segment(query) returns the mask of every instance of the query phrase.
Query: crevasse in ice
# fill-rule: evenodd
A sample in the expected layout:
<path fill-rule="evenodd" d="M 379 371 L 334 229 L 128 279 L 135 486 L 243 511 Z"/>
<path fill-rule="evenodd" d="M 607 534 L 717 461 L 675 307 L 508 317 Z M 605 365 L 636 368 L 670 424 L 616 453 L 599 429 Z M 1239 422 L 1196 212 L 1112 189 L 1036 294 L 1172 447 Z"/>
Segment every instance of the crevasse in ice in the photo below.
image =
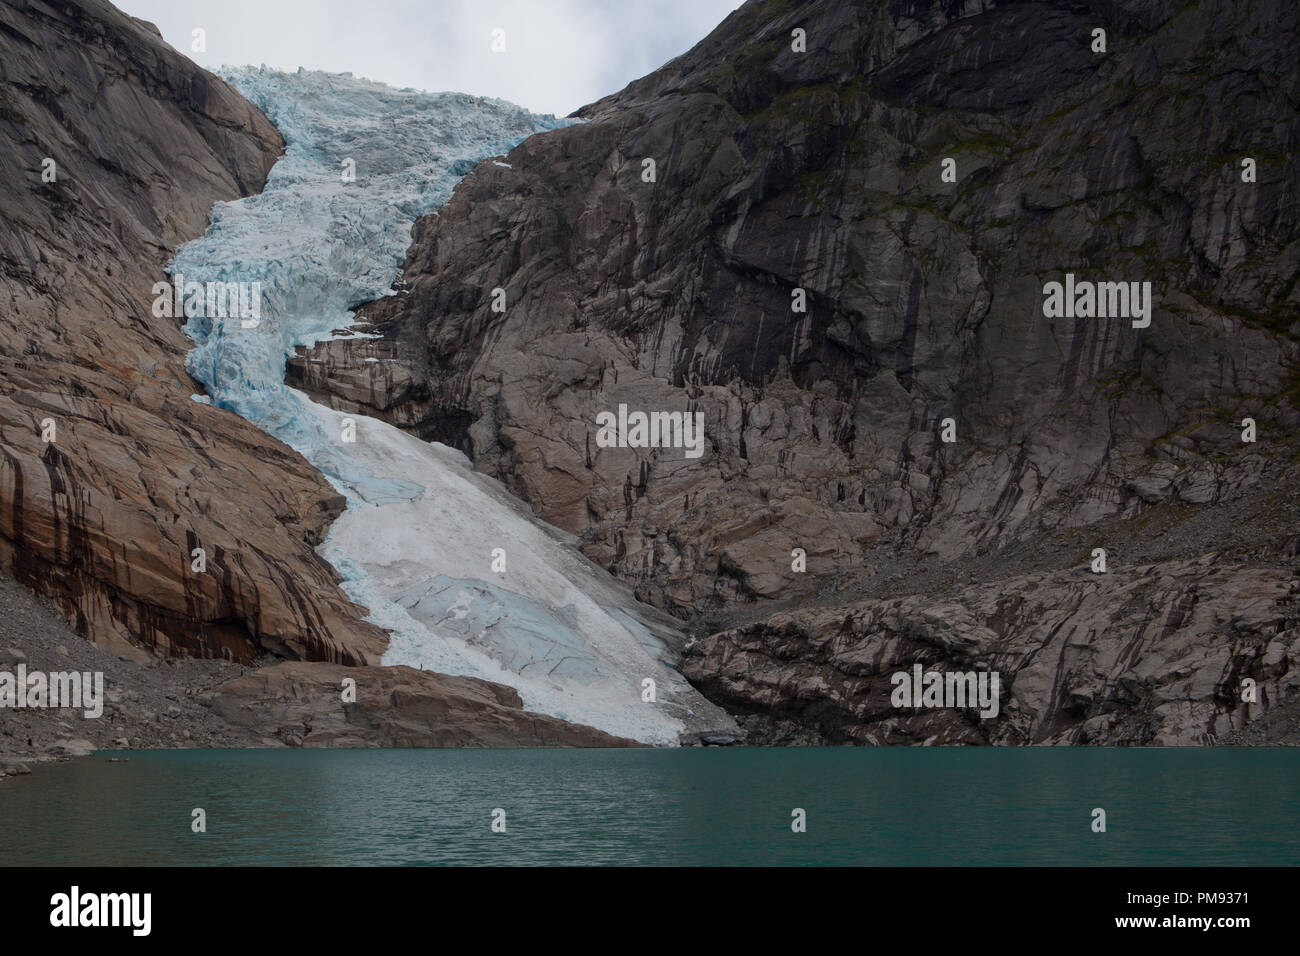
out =
<path fill-rule="evenodd" d="M 215 206 L 207 234 L 179 249 L 169 271 L 187 281 L 261 282 L 261 318 L 252 329 L 239 320 L 190 316 L 186 329 L 196 344 L 187 363 L 214 405 L 237 413 L 299 451 L 345 495 L 349 504 L 319 551 L 344 577 L 344 590 L 393 636 L 383 662 L 493 679 L 517 688 L 527 708 L 651 743 L 676 744 L 685 716 L 704 703 L 676 672 L 662 664 L 664 624 L 577 552 L 565 535 L 535 520 L 528 508 L 472 469 L 463 455 L 443 445 L 425 443 L 381 421 L 356 415 L 356 442 L 341 442 L 341 415 L 284 385 L 285 363 L 296 345 L 312 344 L 350 325 L 350 306 L 388 293 L 406 250 L 413 221 L 445 201 L 457 181 L 478 161 L 505 153 L 528 135 L 567 124 L 498 100 L 396 89 L 344 75 L 242 68 L 225 70 L 222 75 L 273 120 L 289 145 L 259 195 Z M 658 706 L 641 701 L 643 679 L 657 681 Z M 506 573 L 492 571 L 492 549 L 505 549 Z M 355 182 L 343 181 L 343 161 L 355 163 Z"/>

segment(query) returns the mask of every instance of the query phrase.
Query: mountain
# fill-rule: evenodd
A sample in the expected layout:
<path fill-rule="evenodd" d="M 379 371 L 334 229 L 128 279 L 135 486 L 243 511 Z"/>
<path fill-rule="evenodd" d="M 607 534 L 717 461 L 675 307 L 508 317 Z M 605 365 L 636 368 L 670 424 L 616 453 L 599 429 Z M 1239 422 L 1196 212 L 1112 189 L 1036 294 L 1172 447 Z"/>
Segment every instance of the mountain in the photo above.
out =
<path fill-rule="evenodd" d="M 1293 50 L 1300 14 L 1282 0 L 1141 0 L 748 2 L 691 51 L 563 123 L 469 96 L 398 91 L 345 76 L 243 69 L 216 78 L 169 48 L 153 28 L 94 0 L 57 6 L 17 0 L 0 7 L 0 139 L 19 171 L 0 190 L 0 569 L 56 604 L 123 685 L 139 684 L 138 741 L 181 745 L 150 718 L 173 709 L 196 739 L 304 744 L 728 742 L 739 736 L 727 708 L 757 743 L 1177 744 L 1267 740 L 1298 711 L 1300 227 L 1295 183 L 1300 97 Z M 157 288 L 180 280 L 257 286 L 258 318 L 161 311 Z M 898 680 L 916 672 L 999 679 L 996 708 L 898 704 Z M 33 660 L 58 662 L 67 640 L 35 613 Z M 365 699 L 348 711 L 332 696 L 352 673 Z"/>
<path fill-rule="evenodd" d="M 370 338 L 318 342 L 289 363 L 288 380 L 341 412 L 364 413 L 460 449 L 649 602 L 693 623 L 702 638 L 688 649 L 687 675 L 716 701 L 742 714 L 754 740 L 1206 743 L 1295 698 L 1297 620 L 1300 210 L 1296 195 L 1300 92 L 1293 43 L 1300 13 L 1282 0 L 1103 0 L 802 3 L 750 0 L 689 53 L 578 114 L 581 123 L 536 136 L 468 173 L 444 208 L 418 221 L 396 293 L 357 309 Z M 889 706 L 890 679 L 918 663 L 930 668 L 1001 672 L 1002 714 L 985 722 L 966 709 L 940 717 Z M 703 447 L 613 447 L 601 427 L 621 412 L 702 415 Z"/>
<path fill-rule="evenodd" d="M 72 641 L 47 607 L 0 580 L 6 627 L 3 664 L 54 671 L 73 662 L 107 676 L 106 720 L 66 723 L 56 709 L 6 711 L 0 750 L 23 758 L 127 746 L 623 746 L 643 741 L 676 744 L 683 733 L 739 736 L 731 719 L 692 690 L 670 666 L 683 640 L 671 620 L 645 608 L 447 448 L 439 452 L 379 422 L 357 422 L 364 452 L 353 458 L 330 441 L 308 441 L 331 417 L 282 385 L 285 349 L 314 335 L 300 324 L 309 302 L 317 321 L 346 323 L 350 296 L 374 296 L 390 284 L 415 216 L 433 207 L 476 159 L 519 141 L 542 121 L 509 104 L 454 94 L 430 96 L 345 78 L 242 71 L 251 95 L 274 99 L 290 143 L 260 108 L 165 44 L 155 28 L 94 0 L 58 5 L 18 2 L 0 6 L 0 143 L 16 163 L 0 187 L 6 229 L 0 237 L 0 570 L 49 601 L 93 645 Z M 435 535 L 406 559 L 464 567 L 469 543 L 428 519 L 430 512 L 503 537 L 515 572 L 482 589 L 488 565 L 434 581 L 461 625 L 392 631 L 349 595 L 359 591 L 381 616 L 406 612 L 362 583 L 345 541 L 332 524 L 357 508 L 410 505 L 427 493 L 426 506 L 399 530 Z M 383 554 L 373 509 L 350 521 L 353 549 L 368 560 Z M 363 160 L 357 194 L 348 197 L 337 172 L 336 149 Z M 637 741 L 550 712 L 562 710 L 632 729 Z M 232 313 L 221 320 L 204 308 L 219 283 L 223 297 L 230 282 Z M 449 663 L 450 647 L 476 664 L 509 651 L 515 668 Z M 660 707 L 642 703 L 642 679 L 659 678 Z M 402 145 L 418 146 L 430 165 L 414 164 Z M 398 461 L 426 484 L 389 474 Z M 538 586 L 524 597 L 509 591 L 521 578 Z M 432 614 L 436 594 L 409 602 Z M 259 319 L 242 315 L 249 304 L 266 306 Z M 570 651 L 597 632 L 602 641 Z"/>

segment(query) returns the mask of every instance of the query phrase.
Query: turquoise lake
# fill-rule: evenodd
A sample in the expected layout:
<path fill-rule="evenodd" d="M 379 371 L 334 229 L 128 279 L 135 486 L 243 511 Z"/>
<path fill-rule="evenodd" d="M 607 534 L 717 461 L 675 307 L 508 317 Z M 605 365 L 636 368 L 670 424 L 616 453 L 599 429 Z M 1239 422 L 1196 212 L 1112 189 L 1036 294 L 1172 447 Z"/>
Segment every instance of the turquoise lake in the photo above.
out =
<path fill-rule="evenodd" d="M 1292 865 L 1300 862 L 1300 749 L 709 748 L 682 750 L 260 750 L 134 752 L 37 767 L 33 775 L 0 780 L 0 864 L 11 865 L 1070 865 Z M 206 811 L 207 833 L 191 832 L 193 809 Z M 1093 808 L 1106 810 L 1106 833 L 1092 832 Z M 791 832 L 792 810 L 806 811 L 806 832 Z M 492 832 L 493 810 L 504 809 L 506 833 Z"/>

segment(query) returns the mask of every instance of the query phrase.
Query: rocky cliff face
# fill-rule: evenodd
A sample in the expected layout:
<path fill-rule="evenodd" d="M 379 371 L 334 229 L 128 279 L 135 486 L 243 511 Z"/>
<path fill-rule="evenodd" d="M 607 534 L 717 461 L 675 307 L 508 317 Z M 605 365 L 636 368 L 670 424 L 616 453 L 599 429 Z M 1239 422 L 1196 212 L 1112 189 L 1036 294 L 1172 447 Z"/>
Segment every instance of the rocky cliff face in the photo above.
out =
<path fill-rule="evenodd" d="M 865 675 L 908 662 L 995 658 L 1017 674 L 1014 714 L 980 740 L 1190 741 L 1223 730 L 1243 656 L 1292 661 L 1270 636 L 1295 624 L 1276 609 L 1295 561 L 1286 544 L 1298 526 L 1293 500 L 1269 496 L 1296 481 L 1300 243 L 1297 161 L 1300 85 L 1293 53 L 1300 12 L 1281 0 L 1137 0 L 785 3 L 752 0 L 686 56 L 580 112 L 586 123 L 530 138 L 499 162 L 478 165 L 444 209 L 417 225 L 399 293 L 361 310 L 382 340 L 323 343 L 291 364 L 290 379 L 341 408 L 364 411 L 461 448 L 553 523 L 582 536 L 587 554 L 636 585 L 640 598 L 683 614 L 752 620 L 794 601 L 829 606 L 890 583 L 891 597 L 929 587 L 923 566 L 982 580 L 950 605 L 949 640 L 933 636 L 935 608 L 922 596 L 718 634 L 690 663 L 692 678 L 734 704 L 801 718 L 829 739 L 956 739 L 956 726 L 885 727 Z M 1152 568 L 1111 566 L 1115 579 L 1087 585 L 1071 572 L 1089 552 L 1055 549 L 1053 535 L 1099 526 L 1134 542 L 1158 524 L 1176 541 Z M 707 440 L 698 459 L 677 448 L 601 447 L 598 415 L 628 410 L 702 413 Z M 1151 282 L 1150 316 L 1045 314 L 1046 286 L 1069 275 L 1083 282 Z M 1249 497 L 1267 532 L 1242 554 L 1195 533 L 1200 514 Z M 1233 643 L 1233 595 L 1267 597 Z M 1171 613 L 1193 592 L 1229 603 L 1205 618 Z M 1023 578 L 1003 556 L 1017 550 L 1049 575 Z M 1152 574 L 1160 595 L 1112 609 Z M 1085 632 L 1094 645 L 1078 661 L 1059 652 Z M 1030 625 L 1050 612 L 1060 618 L 1056 637 Z M 1150 666 L 1168 672 L 1134 697 Z M 1242 441 L 1244 418 L 1256 421 L 1258 442 Z M 1198 658 L 1186 675 L 1172 661 L 1184 652 Z M 792 566 L 793 549 L 807 552 L 807 571 Z"/>
<path fill-rule="evenodd" d="M 308 387 L 468 450 L 480 468 L 503 478 L 546 519 L 585 536 L 588 551 L 664 606 L 700 610 L 716 600 L 787 597 L 855 564 L 882 529 L 903 529 L 914 546 L 945 556 L 1041 528 L 1136 512 L 1162 501 L 1212 503 L 1256 480 L 1296 424 L 1293 323 L 1298 318 L 1295 77 L 1282 36 L 1297 14 L 1286 4 L 941 3 L 747 4 L 691 53 L 581 113 L 588 123 L 529 139 L 500 164 L 482 163 L 416 235 L 403 276 L 410 290 L 363 310 L 386 340 L 321 345 L 294 373 Z M 1127 318 L 1044 318 L 1042 286 L 1071 272 L 1081 279 L 1153 282 L 1151 327 L 1135 330 Z M 703 412 L 708 446 L 697 461 L 674 449 L 598 448 L 596 416 L 621 404 L 630 409 Z M 1234 422 L 1255 416 L 1264 440 L 1243 446 Z M 809 551 L 809 574 L 790 573 L 791 548 Z M 1091 52 L 1090 31 L 1107 28 L 1109 53 Z M 1243 184 L 1238 160 L 1254 157 L 1259 181 Z M 791 51 L 792 29 L 807 31 L 808 53 Z M 956 442 L 941 442 L 941 419 L 954 418 Z M 955 159 L 957 182 L 942 181 L 943 158 Z M 494 288 L 505 290 L 506 312 L 492 312 Z M 807 312 L 792 312 L 794 289 L 805 291 Z M 643 182 L 644 159 L 655 159 L 656 182 Z"/>
<path fill-rule="evenodd" d="M 183 369 L 190 343 L 175 320 L 154 318 L 152 288 L 175 246 L 202 233 L 214 203 L 259 190 L 284 143 L 266 118 L 227 85 L 169 48 L 153 28 L 97 0 L 52 4 L 19 0 L 0 6 L 0 151 L 12 162 L 0 183 L 0 431 L 0 565 L 30 588 L 51 597 L 82 633 L 125 654 L 137 654 L 128 637 L 161 651 L 248 660 L 261 653 L 352 663 L 377 662 L 387 640 L 337 588 L 337 574 L 314 554 L 313 547 L 344 502 L 299 455 L 236 416 L 191 400 L 201 390 Z M 206 571 L 191 570 L 196 547 L 206 552 Z"/>

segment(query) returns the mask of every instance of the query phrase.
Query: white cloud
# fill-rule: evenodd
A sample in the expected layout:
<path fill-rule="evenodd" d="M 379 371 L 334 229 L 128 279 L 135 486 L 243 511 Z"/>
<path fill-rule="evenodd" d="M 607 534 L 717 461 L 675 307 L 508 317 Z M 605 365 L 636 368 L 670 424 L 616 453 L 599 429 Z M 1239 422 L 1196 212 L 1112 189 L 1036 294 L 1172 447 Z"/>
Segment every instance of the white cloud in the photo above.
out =
<path fill-rule="evenodd" d="M 615 91 L 692 47 L 740 4 L 738 0 L 419 0 L 118 0 L 118 6 L 129 14 L 154 22 L 170 44 L 205 67 L 249 64 L 348 72 L 396 86 L 501 97 L 537 112 L 564 114 Z M 206 30 L 206 52 L 193 52 L 190 38 L 195 27 Z M 506 53 L 492 53 L 492 30 L 505 30 Z"/>

